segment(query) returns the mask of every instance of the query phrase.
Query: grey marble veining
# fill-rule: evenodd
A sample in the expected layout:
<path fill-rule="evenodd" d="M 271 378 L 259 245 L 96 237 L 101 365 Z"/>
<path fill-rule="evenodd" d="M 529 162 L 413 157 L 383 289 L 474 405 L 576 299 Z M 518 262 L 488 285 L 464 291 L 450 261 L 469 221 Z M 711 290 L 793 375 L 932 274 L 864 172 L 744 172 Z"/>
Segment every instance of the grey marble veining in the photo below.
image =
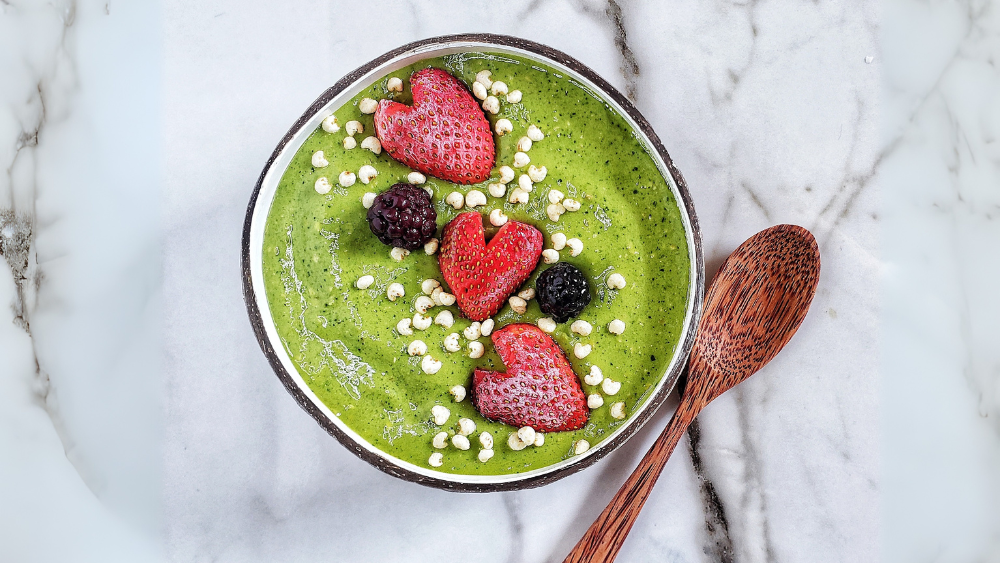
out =
<path fill-rule="evenodd" d="M 476 31 L 518 35 L 559 48 L 595 69 L 631 99 L 652 124 L 691 188 L 701 223 L 709 273 L 744 239 L 766 226 L 789 221 L 813 230 L 821 244 L 823 275 L 810 315 L 786 350 L 760 373 L 707 408 L 666 469 L 621 555 L 620 561 L 716 562 L 1000 561 L 1000 367 L 996 245 L 1000 239 L 1000 75 L 1000 9 L 987 0 L 930 3 L 564 0 L 401 2 L 173 0 L 150 4 L 81 0 L 0 0 L 0 298 L 7 318 L 0 330 L 0 560 L 25 561 L 462 561 L 559 562 L 611 497 L 671 415 L 674 399 L 628 444 L 589 470 L 540 489 L 492 495 L 457 495 L 413 486 L 375 471 L 329 438 L 285 393 L 257 348 L 240 296 L 239 235 L 250 190 L 270 151 L 305 106 L 343 74 L 399 44 L 440 34 Z"/>

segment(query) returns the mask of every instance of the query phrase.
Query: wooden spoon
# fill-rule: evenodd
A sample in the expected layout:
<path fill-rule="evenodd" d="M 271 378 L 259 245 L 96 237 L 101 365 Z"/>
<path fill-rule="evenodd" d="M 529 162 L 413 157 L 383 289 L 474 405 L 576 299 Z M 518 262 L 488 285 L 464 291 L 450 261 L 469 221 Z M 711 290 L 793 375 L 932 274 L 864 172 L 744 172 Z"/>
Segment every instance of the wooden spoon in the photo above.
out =
<path fill-rule="evenodd" d="M 779 225 L 760 232 L 746 241 L 723 262 L 710 287 L 688 366 L 687 381 L 678 407 L 673 417 L 634 471 L 570 553 L 565 562 L 610 562 L 614 560 L 673 450 L 693 420 L 707 404 L 763 367 L 786 345 L 804 319 L 816 290 L 820 269 L 820 259 L 817 243 L 809 231 L 795 225 Z"/>

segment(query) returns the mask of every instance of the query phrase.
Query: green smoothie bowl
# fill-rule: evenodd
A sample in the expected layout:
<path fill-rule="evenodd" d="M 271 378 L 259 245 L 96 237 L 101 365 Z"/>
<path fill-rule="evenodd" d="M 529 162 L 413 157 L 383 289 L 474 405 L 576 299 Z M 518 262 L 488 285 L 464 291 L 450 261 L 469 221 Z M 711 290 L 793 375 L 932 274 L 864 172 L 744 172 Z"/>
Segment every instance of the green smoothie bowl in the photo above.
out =
<path fill-rule="evenodd" d="M 684 181 L 648 123 L 618 91 L 578 61 L 548 47 L 513 37 L 478 34 L 433 38 L 403 46 L 355 70 L 321 95 L 291 128 L 269 158 L 250 199 L 243 232 L 242 259 L 245 303 L 260 346 L 285 388 L 320 425 L 356 455 L 389 474 L 421 484 L 456 491 L 490 492 L 541 486 L 593 464 L 636 433 L 675 387 L 692 345 L 704 294 L 704 270 L 698 222 Z"/>

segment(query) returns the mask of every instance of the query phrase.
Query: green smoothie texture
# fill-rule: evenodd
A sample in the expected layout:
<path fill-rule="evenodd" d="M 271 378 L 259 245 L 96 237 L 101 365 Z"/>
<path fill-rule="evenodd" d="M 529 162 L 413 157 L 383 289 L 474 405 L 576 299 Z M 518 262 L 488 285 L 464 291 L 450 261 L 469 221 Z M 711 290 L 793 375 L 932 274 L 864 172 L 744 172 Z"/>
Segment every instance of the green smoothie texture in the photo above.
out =
<path fill-rule="evenodd" d="M 626 120 L 585 86 L 537 62 L 503 54 L 466 52 L 422 61 L 386 75 L 334 111 L 342 129 L 332 134 L 318 127 L 296 153 L 281 179 L 266 222 L 262 259 L 267 301 L 283 346 L 312 391 L 347 426 L 376 447 L 404 461 L 429 469 L 430 454 L 442 452 L 444 464 L 434 470 L 453 474 L 502 475 L 537 470 L 573 456 L 573 443 L 584 438 L 593 448 L 629 419 L 649 397 L 670 363 L 683 330 L 689 294 L 689 253 L 681 212 L 667 182 Z M 431 277 L 444 284 L 436 256 L 417 250 L 398 262 L 370 231 L 361 197 L 405 181 L 412 170 L 394 160 L 384 151 L 378 155 L 359 146 L 364 138 L 375 134 L 372 116 L 360 113 L 359 100 L 388 98 L 410 104 L 409 75 L 423 67 L 441 67 L 471 86 L 482 69 L 524 95 L 519 103 L 510 103 L 501 95 L 498 115 L 486 114 L 492 125 L 501 117 L 511 120 L 514 131 L 496 138 L 497 157 L 491 180 L 475 185 L 460 185 L 427 177 L 437 212 L 438 232 L 459 213 L 443 201 L 450 192 L 477 189 L 488 195 L 488 205 L 475 209 L 483 215 L 488 238 L 499 229 L 490 225 L 487 214 L 498 207 L 512 220 L 537 226 L 551 249 L 551 235 L 558 232 L 583 241 L 583 251 L 573 258 L 568 247 L 560 251 L 560 259 L 579 268 L 591 281 L 592 301 L 577 318 L 590 322 L 594 332 L 584 337 L 570 331 L 571 319 L 551 334 L 567 355 L 587 395 L 602 394 L 605 405 L 591 411 L 589 423 L 579 431 L 546 433 L 543 445 L 514 452 L 506 443 L 516 428 L 484 419 L 468 398 L 457 403 L 448 390 L 458 383 L 470 391 L 473 368 L 506 371 L 487 336 L 478 339 L 487 348 L 484 357 L 471 359 L 463 331 L 470 323 L 455 306 L 431 308 L 429 316 L 448 308 L 455 315 L 454 327 L 434 326 L 405 337 L 396 331 L 397 321 L 414 315 L 422 281 Z M 527 205 L 489 196 L 487 184 L 499 182 L 501 165 L 512 166 L 518 140 L 533 123 L 546 135 L 528 151 L 531 164 L 548 168 L 547 177 L 534 185 Z M 432 448 L 431 439 L 442 430 L 456 435 L 460 417 L 476 422 L 469 450 Z M 583 204 L 554 223 L 546 215 L 549 190 L 558 190 Z M 494 318 L 497 329 L 512 323 L 533 323 L 544 316 L 533 298 L 522 316 L 506 305 Z M 428 345 L 428 353 L 444 364 L 433 376 L 421 371 L 421 358 L 407 355 L 407 345 L 418 338 Z M 613 397 L 582 381 L 595 364 L 608 377 L 623 384 Z M 364 165 L 373 165 L 379 174 L 369 184 L 337 185 L 341 171 L 357 172 Z M 478 460 L 481 432 L 493 435 L 495 455 L 485 463 Z M 344 149 L 345 123 L 359 120 L 365 131 L 354 135 L 359 147 Z M 440 403 L 452 412 L 444 426 L 433 423 L 430 409 Z M 461 335 L 462 351 L 448 353 L 441 344 L 451 332 Z M 385 288 L 396 281 L 405 287 L 406 296 L 390 302 Z M 628 286 L 610 290 L 606 279 L 613 273 L 623 274 Z M 334 189 L 322 196 L 313 188 L 318 178 L 327 177 Z M 572 353 L 575 343 L 591 344 L 592 352 L 581 360 Z M 329 166 L 315 169 L 310 160 L 316 151 L 323 150 Z M 621 336 L 608 332 L 608 324 L 618 318 L 628 326 Z M 387 92 L 387 80 L 392 77 L 403 79 L 404 92 Z M 376 283 L 363 291 L 354 285 L 362 275 L 373 275 Z M 610 406 L 624 401 L 626 420 L 612 418 Z M 524 287 L 534 287 L 535 278 L 549 266 L 541 262 Z M 508 184 L 507 195 L 517 184 L 517 177 Z"/>

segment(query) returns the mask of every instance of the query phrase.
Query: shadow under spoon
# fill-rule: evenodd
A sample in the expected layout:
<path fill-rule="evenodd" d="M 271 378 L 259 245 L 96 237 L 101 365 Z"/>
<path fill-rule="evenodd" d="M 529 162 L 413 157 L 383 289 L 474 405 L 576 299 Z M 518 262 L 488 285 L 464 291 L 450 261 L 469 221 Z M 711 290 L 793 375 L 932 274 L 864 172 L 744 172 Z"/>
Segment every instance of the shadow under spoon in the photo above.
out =
<path fill-rule="evenodd" d="M 805 317 L 816 290 L 820 271 L 820 258 L 817 243 L 809 230 L 793 225 L 779 225 L 761 231 L 743 243 L 721 265 L 707 293 L 704 310 L 689 361 L 686 384 L 675 414 L 634 471 L 563 562 L 610 562 L 614 560 L 675 447 L 693 420 L 707 404 L 763 367 L 787 344 Z"/>

